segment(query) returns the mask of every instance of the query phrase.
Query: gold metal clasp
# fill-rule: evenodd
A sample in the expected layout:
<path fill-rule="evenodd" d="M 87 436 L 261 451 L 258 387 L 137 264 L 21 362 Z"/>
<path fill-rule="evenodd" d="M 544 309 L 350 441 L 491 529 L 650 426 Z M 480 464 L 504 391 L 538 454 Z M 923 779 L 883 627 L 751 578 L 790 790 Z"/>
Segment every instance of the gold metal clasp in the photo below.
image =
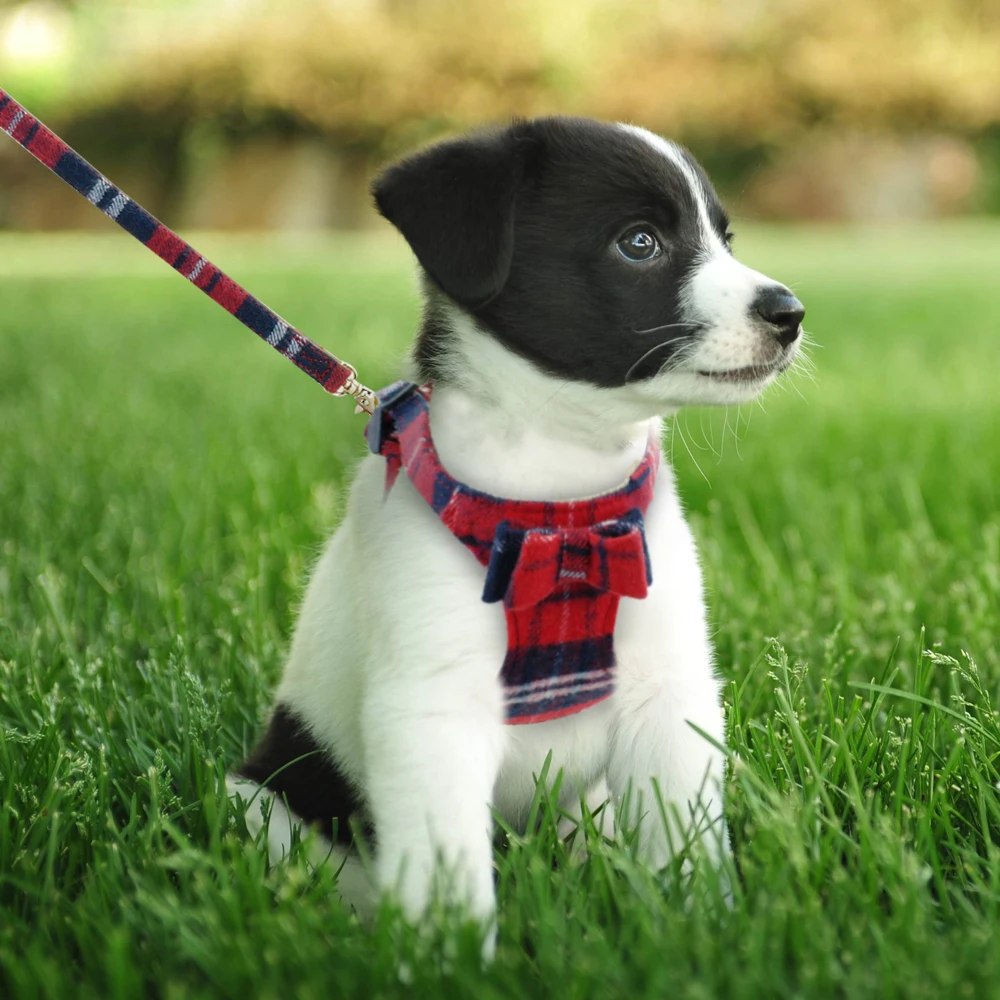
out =
<path fill-rule="evenodd" d="M 351 395 L 356 401 L 355 414 L 364 412 L 372 415 L 378 406 L 378 400 L 374 391 L 358 381 L 356 369 L 348 363 L 342 362 L 349 369 L 350 374 L 341 387 L 333 392 L 334 396 Z"/>

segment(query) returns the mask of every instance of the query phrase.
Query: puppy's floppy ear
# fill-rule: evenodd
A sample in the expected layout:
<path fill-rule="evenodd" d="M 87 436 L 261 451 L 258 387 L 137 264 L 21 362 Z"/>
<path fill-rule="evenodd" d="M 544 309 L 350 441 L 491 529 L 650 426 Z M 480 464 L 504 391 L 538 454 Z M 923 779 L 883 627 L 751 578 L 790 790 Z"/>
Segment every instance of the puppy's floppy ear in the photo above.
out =
<path fill-rule="evenodd" d="M 380 213 L 401 231 L 429 276 L 451 297 L 465 306 L 480 306 L 500 292 L 508 277 L 513 249 L 514 202 L 523 173 L 527 142 L 522 126 L 516 125 L 503 131 L 485 132 L 436 144 L 389 167 L 375 180 L 372 189 Z"/>

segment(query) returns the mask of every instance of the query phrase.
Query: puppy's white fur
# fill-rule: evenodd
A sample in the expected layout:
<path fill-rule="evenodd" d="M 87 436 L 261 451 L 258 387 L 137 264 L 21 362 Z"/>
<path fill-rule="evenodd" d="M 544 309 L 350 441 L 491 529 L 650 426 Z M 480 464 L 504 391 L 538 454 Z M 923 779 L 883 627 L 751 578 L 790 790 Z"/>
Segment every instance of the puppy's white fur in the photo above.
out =
<path fill-rule="evenodd" d="M 439 861 L 451 872 L 447 892 L 487 924 L 494 911 L 490 805 L 515 825 L 523 824 L 545 756 L 552 753 L 552 773 L 563 771 L 562 798 L 570 806 L 603 780 L 614 803 L 629 803 L 625 822 L 640 823 L 639 849 L 649 864 L 660 867 L 697 816 L 704 851 L 716 858 L 723 848 L 722 786 L 724 725 L 708 632 L 699 563 L 668 465 L 663 464 L 645 523 L 653 580 L 646 600 L 622 599 L 616 628 L 617 684 L 614 696 L 578 714 L 534 725 L 506 726 L 498 671 L 508 643 L 502 607 L 482 602 L 483 571 L 403 476 L 384 498 L 384 459 L 368 455 L 360 465 L 343 522 L 323 554 L 308 587 L 277 700 L 293 709 L 367 798 L 377 836 L 374 880 L 380 889 L 394 890 L 408 915 L 419 918 L 432 896 Z M 693 317 L 706 328 L 692 352 L 655 378 L 609 390 L 552 379 L 478 329 L 470 316 L 443 299 L 437 303 L 456 337 L 452 377 L 434 390 L 430 426 L 442 462 L 454 477 L 485 492 L 517 499 L 573 500 L 621 486 L 641 458 L 649 435 L 660 436 L 660 415 L 686 403 L 726 403 L 751 398 L 766 384 L 720 383 L 701 373 L 753 366 L 773 357 L 774 345 L 748 320 L 753 295 L 772 281 L 733 260 L 706 220 L 705 254 L 685 293 Z M 696 178 L 674 147 L 657 137 L 633 129 L 682 167 L 704 214 L 704 197 Z M 355 860 L 340 884 L 353 903 L 365 906 L 366 882 Z M 287 826 L 291 817 L 275 802 L 270 820 Z M 272 853 L 287 852 L 289 838 L 271 836 Z M 232 783 L 232 793 L 248 799 L 247 783 Z M 676 817 L 663 823 L 657 796 Z M 251 826 L 260 826 L 260 811 L 250 810 Z"/>

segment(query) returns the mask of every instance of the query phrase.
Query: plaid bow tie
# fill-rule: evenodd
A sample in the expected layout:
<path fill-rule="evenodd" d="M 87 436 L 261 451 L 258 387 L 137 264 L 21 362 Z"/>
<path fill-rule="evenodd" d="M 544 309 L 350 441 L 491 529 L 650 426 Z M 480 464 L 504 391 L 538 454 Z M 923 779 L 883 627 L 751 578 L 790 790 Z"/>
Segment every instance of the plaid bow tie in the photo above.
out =
<path fill-rule="evenodd" d="M 651 578 L 643 528 L 642 511 L 635 507 L 621 517 L 584 528 L 533 528 L 525 530 L 513 527 L 506 521 L 499 523 L 493 543 L 482 600 L 489 603 L 503 600 L 506 607 L 513 610 L 537 604 L 562 587 L 586 586 L 598 592 L 642 599 L 646 596 Z"/>

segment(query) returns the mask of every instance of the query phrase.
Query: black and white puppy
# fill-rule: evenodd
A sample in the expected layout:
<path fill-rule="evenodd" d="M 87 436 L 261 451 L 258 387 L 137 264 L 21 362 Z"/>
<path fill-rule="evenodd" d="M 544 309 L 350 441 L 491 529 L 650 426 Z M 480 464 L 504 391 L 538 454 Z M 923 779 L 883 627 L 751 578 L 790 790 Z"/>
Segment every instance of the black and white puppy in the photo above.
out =
<path fill-rule="evenodd" d="M 489 925 L 494 909 L 490 807 L 522 825 L 548 753 L 567 806 L 607 795 L 640 831 L 639 850 L 651 866 L 662 866 L 695 820 L 706 851 L 717 859 L 725 844 L 721 810 L 722 755 L 697 729 L 721 743 L 725 735 L 696 552 L 668 467 L 661 470 L 645 524 L 653 581 L 646 600 L 622 599 L 616 626 L 617 682 L 613 696 L 577 714 L 535 725 L 506 726 L 499 672 L 507 644 L 503 607 L 482 601 L 484 571 L 402 475 L 384 501 L 385 461 L 369 455 L 354 482 L 345 519 L 331 540 L 309 584 L 269 730 L 229 787 L 246 801 L 260 795 L 246 817 L 255 830 L 269 812 L 269 848 L 278 857 L 288 849 L 295 817 L 317 823 L 340 843 L 331 850 L 339 865 L 351 840 L 351 821 L 370 823 L 376 847 L 373 874 L 377 889 L 393 891 L 410 917 L 420 917 L 435 890 L 438 860 L 450 871 L 445 892 Z M 373 184 L 377 206 L 408 240 L 422 268 L 427 307 L 414 350 L 415 381 L 434 380 L 431 432 L 442 463 L 456 479 L 491 495 L 517 499 L 569 500 L 607 492 L 627 481 L 664 416 L 687 404 L 726 404 L 750 401 L 792 363 L 799 347 L 803 307 L 788 289 L 732 258 L 728 218 L 704 172 L 686 150 L 638 127 L 549 117 L 443 142 L 390 166 Z M 351 855 L 340 874 L 339 889 L 361 910 L 371 886 L 360 862 Z"/>

